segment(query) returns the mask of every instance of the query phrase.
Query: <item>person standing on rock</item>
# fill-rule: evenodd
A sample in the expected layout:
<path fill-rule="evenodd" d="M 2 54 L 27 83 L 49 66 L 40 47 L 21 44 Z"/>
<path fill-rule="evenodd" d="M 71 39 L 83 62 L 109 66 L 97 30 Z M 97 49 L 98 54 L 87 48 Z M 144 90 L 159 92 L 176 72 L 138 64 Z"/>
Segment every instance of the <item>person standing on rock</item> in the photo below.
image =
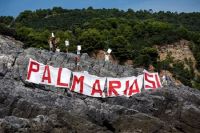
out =
<path fill-rule="evenodd" d="M 109 55 L 108 54 L 104 52 L 105 57 L 105 61 L 108 62 L 109 62 Z"/>
<path fill-rule="evenodd" d="M 155 68 L 151 63 L 148 68 L 149 73 L 150 72 L 154 72 Z"/>
<path fill-rule="evenodd" d="M 110 48 L 106 51 L 108 52 L 104 52 L 105 57 L 105 61 L 108 62 L 109 62 L 110 54 L 112 51 Z"/>
<path fill-rule="evenodd" d="M 55 52 L 57 48 L 57 45 L 59 41 L 59 38 L 57 38 L 53 35 L 55 34 L 53 32 L 52 35 L 49 39 L 48 41 L 49 43 L 50 52 L 51 51 Z"/>
<path fill-rule="evenodd" d="M 168 84 L 168 83 L 169 79 L 168 81 L 169 78 L 166 73 L 166 69 L 165 71 L 163 70 L 161 70 L 160 73 L 161 82 L 163 86 L 167 86 Z"/>

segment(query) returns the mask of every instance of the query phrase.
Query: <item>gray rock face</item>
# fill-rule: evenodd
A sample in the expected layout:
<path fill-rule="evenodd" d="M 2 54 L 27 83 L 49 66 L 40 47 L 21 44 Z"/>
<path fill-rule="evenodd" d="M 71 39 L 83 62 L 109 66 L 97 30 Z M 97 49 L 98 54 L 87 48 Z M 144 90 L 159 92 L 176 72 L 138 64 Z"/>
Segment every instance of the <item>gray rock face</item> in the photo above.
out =
<path fill-rule="evenodd" d="M 0 133 L 12 133 L 16 132 L 25 133 L 43 132 L 58 133 L 95 133 L 93 132 L 102 133 L 122 132 L 125 133 L 200 133 L 200 91 L 184 86 L 177 86 L 171 85 L 151 92 L 147 91 L 135 95 L 129 98 L 124 97 L 106 98 L 105 99 L 89 97 L 58 88 L 49 86 L 32 84 L 25 81 L 29 57 L 42 63 L 51 65 L 55 67 L 66 67 L 76 72 L 75 54 L 57 53 L 31 48 L 23 50 L 21 43 L 10 38 L 0 36 Z M 120 77 L 136 75 L 142 73 L 142 69 L 136 69 L 126 66 L 115 65 L 102 61 L 97 61 L 91 58 L 86 54 L 82 54 L 81 59 L 81 69 L 87 71 L 91 74 L 94 74 L 98 76 L 103 76 Z"/>

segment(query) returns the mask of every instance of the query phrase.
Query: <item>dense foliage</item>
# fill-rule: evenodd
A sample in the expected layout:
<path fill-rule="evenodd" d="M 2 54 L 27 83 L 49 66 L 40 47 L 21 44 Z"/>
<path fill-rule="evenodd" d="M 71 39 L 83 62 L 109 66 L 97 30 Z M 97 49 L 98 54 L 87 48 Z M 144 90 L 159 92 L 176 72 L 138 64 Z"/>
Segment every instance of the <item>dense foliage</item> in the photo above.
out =
<path fill-rule="evenodd" d="M 176 77 L 187 85 L 192 86 L 192 85 L 199 86 L 199 77 L 192 73 L 192 70 L 185 69 L 183 64 L 175 62 L 172 68 L 169 63 L 174 63 L 173 60 L 169 62 L 167 59 L 161 62 L 158 61 L 158 54 L 156 48 L 152 47 L 156 44 L 158 45 L 162 45 L 175 42 L 181 39 L 185 39 L 192 42 L 191 49 L 197 61 L 197 67 L 200 71 L 200 13 L 182 13 L 162 12 L 164 11 L 156 12 L 148 11 L 144 10 L 136 11 L 129 9 L 126 11 L 115 9 L 94 9 L 90 7 L 86 9 L 78 9 L 70 10 L 59 7 L 55 7 L 52 9 L 47 9 L 32 11 L 27 10 L 21 13 L 14 21 L 14 17 L 0 17 L 0 33 L 12 36 L 26 43 L 23 47 L 35 47 L 48 49 L 48 45 L 47 41 L 51 32 L 54 32 L 56 36 L 60 39 L 59 46 L 62 52 L 66 50 L 64 42 L 67 38 L 70 43 L 69 51 L 76 51 L 76 45 L 82 45 L 82 51 L 89 53 L 94 52 L 98 49 L 106 50 L 108 48 L 112 48 L 112 54 L 123 63 L 125 61 L 129 59 L 133 60 L 135 66 L 139 66 L 148 67 L 149 64 L 153 64 L 158 70 L 164 68 L 174 72 Z"/>

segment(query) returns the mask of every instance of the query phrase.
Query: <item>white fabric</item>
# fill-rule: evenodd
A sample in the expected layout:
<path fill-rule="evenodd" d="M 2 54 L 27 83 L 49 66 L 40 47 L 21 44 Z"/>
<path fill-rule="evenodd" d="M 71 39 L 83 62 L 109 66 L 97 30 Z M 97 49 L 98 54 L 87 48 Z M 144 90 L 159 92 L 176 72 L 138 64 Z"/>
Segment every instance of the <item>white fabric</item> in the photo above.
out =
<path fill-rule="evenodd" d="M 104 97 L 105 95 L 103 91 L 104 89 L 106 78 L 104 77 L 98 77 L 94 75 L 91 75 L 85 72 L 73 72 L 73 79 L 74 81 L 74 76 L 78 77 L 79 79 L 82 75 L 84 78 L 83 86 L 83 90 L 82 94 L 89 96 L 97 97 Z M 92 95 L 92 89 L 96 80 L 99 80 L 100 82 L 100 88 L 102 92 L 102 96 L 99 94 L 101 93 L 94 93 L 94 95 Z M 80 83 L 76 84 L 74 91 L 80 93 L 80 88 L 81 90 L 80 85 L 82 83 L 78 82 Z M 72 84 L 71 89 L 72 91 L 73 82 L 72 80 Z"/>
<path fill-rule="evenodd" d="M 68 86 L 67 88 L 71 87 L 69 85 L 70 85 L 71 71 L 70 70 L 66 68 L 62 68 L 61 75 L 60 74 L 61 78 L 60 76 L 60 82 L 63 83 L 68 84 Z M 55 74 L 55 76 L 57 80 L 56 84 L 54 85 L 57 87 L 62 87 L 66 88 L 67 87 L 63 85 L 59 85 L 58 82 L 58 74 L 59 68 L 56 68 L 56 71 L 53 72 L 57 72 Z"/>
<path fill-rule="evenodd" d="M 138 77 L 132 76 L 132 77 L 116 78 L 107 78 L 107 96 L 110 97 L 119 96 L 123 96 L 123 95 L 128 97 L 133 95 L 137 93 L 131 92 L 131 90 L 129 89 L 136 90 L 136 83 L 138 88 L 137 90 L 139 91 L 138 93 L 142 92 L 141 91 L 141 90 L 143 83 L 143 75 L 139 75 Z M 120 85 L 120 88 L 117 87 L 119 84 L 115 83 L 111 83 L 112 81 L 116 81 L 121 84 Z M 117 96 L 110 87 L 112 87 L 113 85 L 115 89 L 113 90 L 117 92 Z M 129 86 L 127 86 L 127 82 L 129 82 Z M 126 94 L 125 92 L 126 89 Z"/>
<path fill-rule="evenodd" d="M 30 59 L 29 62 L 28 69 L 28 73 L 30 73 L 30 77 L 31 78 L 25 80 L 27 81 L 38 84 L 42 84 L 53 85 L 57 87 L 67 87 L 65 86 L 59 85 L 57 84 L 58 78 L 57 80 L 58 76 L 58 72 L 59 68 L 55 68 L 51 66 L 49 66 L 50 75 L 48 75 L 47 69 L 45 72 L 45 65 L 37 62 L 38 61 L 36 61 L 32 59 Z M 70 82 L 71 72 L 70 70 L 66 68 L 62 68 L 61 79 L 60 78 L 61 83 L 67 83 L 69 85 Z M 39 70 L 36 72 L 30 70 L 30 66 L 31 62 L 33 62 L 39 64 Z M 50 84 L 48 81 L 49 80 L 44 80 L 44 82 L 42 82 L 42 78 L 43 76 L 47 77 L 50 76 L 51 82 Z M 36 65 L 33 65 L 33 69 L 36 69 Z M 28 78 L 28 74 L 27 77 Z"/>
<path fill-rule="evenodd" d="M 54 68 L 54 67 L 42 64 L 30 58 L 28 68 L 27 77 L 26 81 L 38 84 L 42 84 L 53 85 L 57 87 L 72 88 L 69 90 L 74 91 L 88 96 L 97 97 L 103 97 L 126 96 L 128 97 L 140 92 L 144 82 L 144 89 L 154 89 L 162 87 L 158 73 L 149 73 L 148 71 L 144 70 L 144 74 L 136 77 L 134 76 L 130 77 L 118 78 L 107 77 L 109 78 L 103 77 L 99 77 L 94 75 L 90 75 L 87 71 L 81 72 L 73 72 L 73 79 L 70 86 L 71 71 L 69 69 L 65 68 Z M 163 79 L 166 78 L 167 77 L 163 77 Z M 107 80 L 107 85 L 106 82 L 106 78 Z"/>
<path fill-rule="evenodd" d="M 38 84 L 40 83 L 44 69 L 42 66 L 44 66 L 44 65 L 30 58 L 29 61 L 28 69 L 27 73 L 27 77 L 26 81 Z M 39 70 L 40 71 L 36 72 L 31 71 L 30 65 L 32 62 L 38 64 L 39 66 Z M 37 69 L 37 66 L 35 65 L 33 65 L 33 69 Z M 28 80 L 28 73 L 30 73 L 30 77 Z"/>
<path fill-rule="evenodd" d="M 46 69 L 46 72 L 45 69 L 45 65 L 42 64 L 41 66 L 41 70 L 40 73 L 41 71 L 43 72 L 39 75 L 43 75 L 41 77 L 41 79 L 37 79 L 40 80 L 40 84 L 55 85 L 56 83 L 56 78 L 57 80 L 56 73 L 56 68 L 55 68 L 51 66 L 49 66 L 50 74 L 49 76 Z M 42 82 L 42 78 L 44 75 L 46 77 L 50 76 L 51 82 L 52 83 L 48 83 L 48 80 L 44 80 L 44 82 Z"/>
<path fill-rule="evenodd" d="M 154 89 L 162 87 L 160 80 L 159 74 L 157 73 L 149 73 L 149 72 L 145 70 L 143 71 L 144 73 L 144 89 Z"/>

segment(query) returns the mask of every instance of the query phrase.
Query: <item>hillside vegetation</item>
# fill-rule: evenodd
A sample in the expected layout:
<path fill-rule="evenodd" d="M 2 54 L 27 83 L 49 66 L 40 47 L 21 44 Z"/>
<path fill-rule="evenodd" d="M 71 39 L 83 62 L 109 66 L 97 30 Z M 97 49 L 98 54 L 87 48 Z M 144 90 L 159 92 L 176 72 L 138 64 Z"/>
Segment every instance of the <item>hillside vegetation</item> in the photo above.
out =
<path fill-rule="evenodd" d="M 82 45 L 82 52 L 88 52 L 86 53 L 96 52 L 96 50 L 105 50 L 108 48 L 112 48 L 112 54 L 122 63 L 129 59 L 134 61 L 134 67 L 139 66 L 148 67 L 149 64 L 153 64 L 156 68 L 156 70 L 166 69 L 174 73 L 177 78 L 183 83 L 196 88 L 200 88 L 200 77 L 194 73 L 193 67 L 185 68 L 184 62 L 175 62 L 169 54 L 166 59 L 161 61 L 159 60 L 159 55 L 157 50 L 154 46 L 156 45 L 161 46 L 179 41 L 179 40 L 184 39 L 190 42 L 190 48 L 196 60 L 196 66 L 197 70 L 200 70 L 200 13 L 176 13 L 159 11 L 154 13 L 152 10 L 146 11 L 147 10 L 136 11 L 129 9 L 126 11 L 115 9 L 94 9 L 90 7 L 86 9 L 78 9 L 70 10 L 59 7 L 55 7 L 52 9 L 48 9 L 32 11 L 25 11 L 19 14 L 15 20 L 13 17 L 0 17 L 0 33 L 6 35 L 12 36 L 24 42 L 24 48 L 33 47 L 48 49 L 48 45 L 47 41 L 51 32 L 54 32 L 56 36 L 60 38 L 59 45 L 60 50 L 65 52 L 64 42 L 67 38 L 70 42 L 69 52 L 70 51 L 76 52 L 76 45 Z M 191 65 L 194 62 L 188 61 Z"/>

